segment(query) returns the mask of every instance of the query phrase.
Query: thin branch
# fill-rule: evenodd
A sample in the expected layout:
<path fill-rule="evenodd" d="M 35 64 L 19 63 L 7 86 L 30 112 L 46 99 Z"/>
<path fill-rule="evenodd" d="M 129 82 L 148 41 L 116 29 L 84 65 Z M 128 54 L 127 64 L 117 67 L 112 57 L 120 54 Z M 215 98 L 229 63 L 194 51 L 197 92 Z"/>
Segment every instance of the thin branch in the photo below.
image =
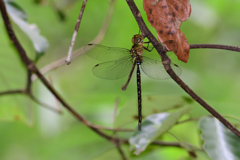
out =
<path fill-rule="evenodd" d="M 122 160 L 127 160 L 127 158 L 123 151 L 121 147 L 121 145 L 119 141 L 116 141 L 115 144 L 118 150 L 118 151 L 122 158 Z"/>
<path fill-rule="evenodd" d="M 116 0 L 111 0 L 109 8 L 106 15 L 105 19 L 101 28 L 97 35 L 92 42 L 88 42 L 91 43 L 97 44 L 100 43 L 103 39 L 109 26 L 110 22 L 111 21 L 115 6 L 116 2 Z M 47 65 L 43 67 L 40 71 L 43 74 L 45 74 L 62 66 L 65 64 L 66 57 L 64 57 Z M 72 59 L 74 59 L 81 55 L 85 53 L 83 49 L 83 47 L 82 47 L 73 52 Z M 33 81 L 37 79 L 37 76 L 35 75 L 33 75 L 31 79 Z"/>
<path fill-rule="evenodd" d="M 50 84 L 44 76 L 40 73 L 38 69 L 35 65 L 33 61 L 28 58 L 25 51 L 19 42 L 16 36 L 15 35 L 10 22 L 3 0 L 0 0 L 0 9 L 1 13 L 5 26 L 6 29 L 10 39 L 13 44 L 18 52 L 19 55 L 21 60 L 25 65 L 27 69 L 36 74 L 41 81 L 56 98 L 74 117 L 87 126 L 92 130 L 98 134 L 106 139 L 110 140 L 114 139 L 112 137 L 106 134 L 91 126 L 91 123 L 85 119 L 85 118 L 76 112 L 71 106 L 66 103 L 64 99 L 60 96 Z"/>
<path fill-rule="evenodd" d="M 191 44 L 190 47 L 192 49 L 205 49 L 203 48 L 208 49 L 206 48 L 211 49 L 218 49 L 227 50 L 240 52 L 240 48 L 237 46 L 219 45 L 221 44 Z"/>
<path fill-rule="evenodd" d="M 0 96 L 11 94 L 20 94 L 25 93 L 27 92 L 23 89 L 19 89 L 15 90 L 11 90 L 5 91 L 0 92 Z"/>
<path fill-rule="evenodd" d="M 101 28 L 96 38 L 92 41 L 90 43 L 96 44 L 102 41 L 107 31 L 111 20 L 115 9 L 116 4 L 116 0 L 111 0 L 110 3 L 110 5 L 107 12 L 105 19 Z"/>
<path fill-rule="evenodd" d="M 62 111 L 56 108 L 54 108 L 54 107 L 44 103 L 39 100 L 34 96 L 30 93 L 24 89 L 22 89 L 17 90 L 11 90 L 0 92 L 0 96 L 2 96 L 12 94 L 24 94 L 28 96 L 36 103 L 40 105 L 45 108 L 57 113 L 62 113 Z M 131 132 L 135 131 L 133 129 L 119 128 L 113 128 L 102 126 L 97 125 L 93 124 L 90 124 L 91 127 L 98 129 L 110 131 L 119 132 Z"/>
<path fill-rule="evenodd" d="M 54 107 L 44 103 L 39 100 L 34 96 L 30 93 L 27 95 L 36 103 L 47 109 L 48 109 L 56 113 L 61 114 L 62 114 L 62 111 L 57 108 Z"/>
<path fill-rule="evenodd" d="M 26 91 L 30 93 L 31 92 L 31 88 L 32 80 L 31 81 L 32 72 L 29 70 L 27 70 L 27 78 Z"/>
<path fill-rule="evenodd" d="M 10 38 L 18 52 L 22 62 L 23 62 L 28 70 L 36 74 L 42 82 L 48 89 L 61 103 L 73 116 L 91 129 L 95 132 L 99 134 L 101 136 L 107 139 L 112 141 L 116 141 L 116 140 L 120 143 L 118 144 L 124 143 L 128 143 L 128 141 L 129 140 L 116 138 L 109 136 L 106 134 L 93 127 L 95 125 L 93 125 L 82 116 L 79 114 L 65 102 L 50 84 L 46 79 L 39 71 L 37 67 L 35 65 L 27 56 L 25 51 L 20 44 L 13 31 L 9 20 L 3 0 L 0 0 L 0 10 L 2 14 L 1 14 L 3 18 L 7 32 L 8 33 Z M 164 142 L 156 141 L 158 142 L 153 142 L 152 144 L 167 146 L 170 146 L 181 147 L 178 143 Z M 10 91 L 2 92 L 2 94 L 19 93 L 24 93 L 27 91 L 23 90 L 13 90 L 15 91 Z"/>
<path fill-rule="evenodd" d="M 186 143 L 180 141 L 180 139 L 172 133 L 168 131 L 167 132 L 167 133 L 177 140 L 179 144 L 179 146 L 180 144 L 182 148 L 189 148 L 191 150 L 195 150 L 204 151 L 202 149 L 195 146 L 190 145 Z"/>
<path fill-rule="evenodd" d="M 162 58 L 162 62 L 166 71 L 175 82 L 196 101 L 207 110 L 215 117 L 221 122 L 229 129 L 235 134 L 239 137 L 240 137 L 240 132 L 228 121 L 215 110 L 208 104 L 202 99 L 185 84 L 176 74 L 172 69 L 170 65 L 171 63 L 171 59 L 166 55 L 166 51 L 164 51 L 163 47 L 153 35 L 149 30 L 144 22 L 138 9 L 136 5 L 133 0 L 126 0 L 138 24 L 141 31 L 150 41 L 156 49 L 161 57 Z"/>
<path fill-rule="evenodd" d="M 61 111 L 56 109 L 53 107 L 41 102 L 35 97 L 30 93 L 32 92 L 30 92 L 26 89 L 18 89 L 16 90 L 11 90 L 0 92 L 0 96 L 2 96 L 12 94 L 23 94 L 29 96 L 33 101 L 46 108 L 57 113 L 61 113 Z"/>
<path fill-rule="evenodd" d="M 68 66 L 71 62 L 72 51 L 74 46 L 77 35 L 79 28 L 82 17 L 86 4 L 88 0 L 84 0 L 82 5 L 81 10 L 79 14 L 79 16 L 77 22 L 75 26 L 75 28 L 72 38 L 68 53 L 68 55 L 66 59 L 66 64 L 68 64 Z"/>
<path fill-rule="evenodd" d="M 29 96 L 33 101 L 46 108 L 57 113 L 61 113 L 61 111 L 56 109 L 53 107 L 41 102 L 36 98 L 28 91 L 25 89 L 20 89 L 18 90 L 11 90 L 0 92 L 0 96 L 2 96 L 12 94 L 23 94 Z M 124 132 L 124 129 L 123 130 Z"/>

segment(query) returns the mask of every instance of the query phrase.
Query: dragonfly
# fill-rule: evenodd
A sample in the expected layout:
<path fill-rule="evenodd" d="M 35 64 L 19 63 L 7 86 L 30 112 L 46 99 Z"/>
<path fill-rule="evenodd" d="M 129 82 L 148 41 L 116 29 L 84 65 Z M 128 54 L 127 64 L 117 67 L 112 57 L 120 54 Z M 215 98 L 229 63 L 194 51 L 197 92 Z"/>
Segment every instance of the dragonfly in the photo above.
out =
<path fill-rule="evenodd" d="M 143 37 L 139 34 L 133 35 L 132 42 L 133 44 L 130 50 L 125 48 L 109 47 L 97 44 L 89 44 L 83 47 L 88 56 L 92 58 L 104 62 L 95 65 L 92 70 L 94 75 L 99 78 L 113 80 L 122 78 L 129 75 L 126 83 L 121 87 L 124 91 L 129 83 L 136 66 L 137 93 L 138 101 L 138 130 L 141 131 L 142 115 L 142 102 L 141 79 L 141 73 L 140 69 L 149 77 L 155 79 L 169 79 L 170 77 L 165 70 L 162 64 L 162 61 L 153 59 L 142 55 L 152 51 L 153 47 L 151 50 L 146 47 L 143 45 L 150 42 L 143 42 Z M 181 75 L 181 68 L 177 65 L 171 62 L 171 66 L 177 75 Z"/>

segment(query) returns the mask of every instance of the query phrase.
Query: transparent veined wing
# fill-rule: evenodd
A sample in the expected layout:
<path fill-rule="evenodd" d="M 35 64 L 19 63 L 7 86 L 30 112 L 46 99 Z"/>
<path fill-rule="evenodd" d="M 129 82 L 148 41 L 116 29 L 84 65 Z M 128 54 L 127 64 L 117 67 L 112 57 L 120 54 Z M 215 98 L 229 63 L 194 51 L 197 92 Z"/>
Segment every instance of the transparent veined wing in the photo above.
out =
<path fill-rule="evenodd" d="M 143 52 L 143 56 L 144 56 L 148 58 L 159 60 L 161 61 L 161 58 L 155 48 L 152 47 L 148 47 L 148 49 L 152 50 L 150 51 L 144 49 Z M 174 53 L 170 51 L 166 53 L 169 57 L 170 56 Z"/>
<path fill-rule="evenodd" d="M 119 59 L 130 55 L 130 50 L 123 48 L 113 47 L 109 47 L 101 45 L 95 44 L 89 44 L 85 46 L 84 45 L 84 50 L 87 55 L 94 59 L 101 61 L 110 61 Z"/>
<path fill-rule="evenodd" d="M 156 79 L 166 79 L 170 78 L 170 77 L 166 71 L 165 70 L 163 65 L 161 61 L 152 59 L 147 57 L 143 56 L 143 60 L 141 64 L 141 68 L 144 73 L 151 78 Z M 178 76 L 181 75 L 181 71 L 182 72 L 180 67 L 173 63 L 172 62 L 171 66 L 174 71 Z"/>
<path fill-rule="evenodd" d="M 129 56 L 120 59 L 116 61 L 110 61 L 102 63 L 95 65 L 95 66 L 92 71 L 95 76 L 103 79 L 107 79 L 112 80 L 121 78 L 129 74 L 131 70 L 133 63 L 131 56 Z"/>

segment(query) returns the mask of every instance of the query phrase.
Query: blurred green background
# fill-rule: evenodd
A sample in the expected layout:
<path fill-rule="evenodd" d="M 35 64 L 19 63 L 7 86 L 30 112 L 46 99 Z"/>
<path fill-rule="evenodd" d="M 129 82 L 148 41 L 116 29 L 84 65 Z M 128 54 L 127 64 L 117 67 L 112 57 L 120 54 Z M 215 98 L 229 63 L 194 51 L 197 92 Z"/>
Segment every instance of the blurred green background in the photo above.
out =
<path fill-rule="evenodd" d="M 81 159 L 121 159 L 114 145 L 105 140 L 77 121 L 63 108 L 64 115 L 59 115 L 43 108 L 22 95 L 0 96 L 0 160 L 62 160 L 69 159 L 74 160 Z M 135 76 L 131 81 L 126 91 L 122 91 L 121 86 L 125 83 L 126 77 L 119 80 L 105 80 L 96 78 L 92 73 L 92 67 L 99 62 L 83 55 L 72 61 L 71 66 L 64 65 L 46 75 L 64 99 L 80 113 L 93 123 L 113 128 L 113 119 L 114 105 L 117 97 L 120 101 L 118 110 L 122 110 L 128 102 L 137 99 Z M 184 81 L 191 88 L 203 99 L 223 115 L 240 116 L 240 82 L 240 57 L 239 53 L 223 50 L 195 49 L 190 51 L 190 57 L 188 63 L 179 62 L 173 54 L 170 58 L 183 69 L 181 77 Z M 191 0 L 192 12 L 190 18 L 182 24 L 181 29 L 187 38 L 190 44 L 204 43 L 221 44 L 236 46 L 240 45 L 240 25 L 239 16 L 240 0 Z M 45 1 L 41 5 L 28 0 L 17 3 L 28 13 L 28 22 L 37 24 L 41 34 L 48 39 L 50 47 L 43 57 L 39 61 L 37 65 L 41 68 L 54 61 L 66 56 L 82 1 L 67 0 Z M 26 75 L 21 63 L 7 36 L 1 19 L 0 26 L 0 68 L 0 91 L 24 87 Z M 131 48 L 131 37 L 139 32 L 138 26 L 126 2 L 118 0 L 116 4 L 109 28 L 101 44 L 114 47 Z M 75 49 L 82 47 L 94 39 L 101 27 L 111 1 L 105 0 L 90 0 L 87 4 L 76 41 Z M 142 74 L 142 92 L 143 96 L 155 95 L 160 96 L 188 96 L 173 80 L 156 81 Z M 123 149 L 130 159 L 163 159 L 174 160 L 187 159 L 188 153 L 181 149 L 159 147 L 151 148 L 146 152 L 137 157 L 131 154 L 127 145 L 123 145 Z M 197 121 L 175 127 L 171 130 L 180 140 L 199 145 Z M 42 101 L 53 106 L 62 107 L 38 80 L 33 84 L 34 94 Z M 194 118 L 209 114 L 199 105 L 193 102 L 191 112 Z M 147 21 L 142 5 L 142 1 L 138 0 L 137 4 L 145 22 L 155 36 L 156 32 Z M 61 21 L 56 8 L 60 9 L 66 15 L 65 20 Z M 169 134 L 163 138 L 174 140 Z M 200 155 L 199 159 L 207 159 L 205 155 Z M 133 110 L 138 106 L 130 106 Z M 25 46 L 31 48 L 30 43 Z M 28 49 L 31 55 L 32 50 Z M 16 114 L 21 117 L 14 117 Z"/>

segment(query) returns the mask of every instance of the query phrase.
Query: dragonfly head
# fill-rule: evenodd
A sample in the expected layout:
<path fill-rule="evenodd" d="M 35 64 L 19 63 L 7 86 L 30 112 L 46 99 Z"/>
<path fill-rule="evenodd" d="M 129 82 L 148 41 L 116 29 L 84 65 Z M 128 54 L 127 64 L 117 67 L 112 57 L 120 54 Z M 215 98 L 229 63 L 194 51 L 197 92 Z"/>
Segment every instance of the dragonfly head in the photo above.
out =
<path fill-rule="evenodd" d="M 137 34 L 133 36 L 132 41 L 133 44 L 138 44 L 143 42 L 143 37 L 139 34 Z"/>

